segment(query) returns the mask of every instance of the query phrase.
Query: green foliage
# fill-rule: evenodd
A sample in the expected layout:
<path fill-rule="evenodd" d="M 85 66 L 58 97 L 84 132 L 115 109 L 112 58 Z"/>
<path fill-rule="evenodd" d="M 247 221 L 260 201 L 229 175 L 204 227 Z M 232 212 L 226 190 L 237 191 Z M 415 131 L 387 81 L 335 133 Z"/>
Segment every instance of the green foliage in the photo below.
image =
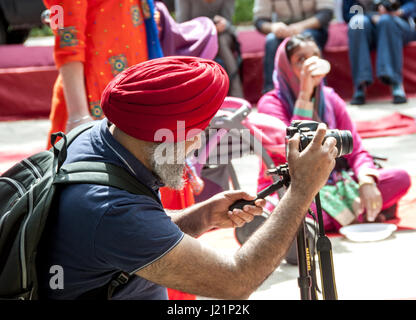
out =
<path fill-rule="evenodd" d="M 252 23 L 253 17 L 253 10 L 254 0 L 236 0 L 235 3 L 235 13 L 233 19 L 233 23 L 236 24 L 246 23 L 248 22 Z"/>
<path fill-rule="evenodd" d="M 52 36 L 53 34 L 53 33 L 49 26 L 44 25 L 41 27 L 31 29 L 29 36 L 30 37 L 39 37 Z"/>

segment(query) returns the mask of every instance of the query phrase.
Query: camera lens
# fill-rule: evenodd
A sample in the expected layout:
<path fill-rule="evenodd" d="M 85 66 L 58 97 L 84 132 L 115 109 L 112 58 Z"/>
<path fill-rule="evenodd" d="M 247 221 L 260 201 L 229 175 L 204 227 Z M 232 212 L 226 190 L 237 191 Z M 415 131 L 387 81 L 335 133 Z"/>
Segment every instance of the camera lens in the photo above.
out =
<path fill-rule="evenodd" d="M 343 148 L 343 151 L 341 155 L 340 156 L 349 154 L 352 152 L 353 148 L 353 140 L 351 132 L 347 130 L 340 130 L 340 134 Z"/>
<path fill-rule="evenodd" d="M 300 140 L 299 151 L 304 150 L 307 146 L 313 139 L 317 130 L 319 123 L 314 121 L 300 120 L 294 120 L 291 124 L 286 130 L 287 135 L 286 138 L 286 156 L 288 152 L 287 140 L 294 136 L 296 133 L 300 133 Z M 325 140 L 328 137 L 332 137 L 336 139 L 336 146 L 338 151 L 337 158 L 351 153 L 353 149 L 353 140 L 351 132 L 347 130 L 342 130 L 334 129 L 332 130 L 328 130 L 325 136 Z"/>
<path fill-rule="evenodd" d="M 337 158 L 338 157 L 343 156 L 351 153 L 353 148 L 353 140 L 351 132 L 347 130 L 330 130 L 326 135 L 326 137 L 334 137 L 336 140 L 336 146 L 338 150 Z"/>

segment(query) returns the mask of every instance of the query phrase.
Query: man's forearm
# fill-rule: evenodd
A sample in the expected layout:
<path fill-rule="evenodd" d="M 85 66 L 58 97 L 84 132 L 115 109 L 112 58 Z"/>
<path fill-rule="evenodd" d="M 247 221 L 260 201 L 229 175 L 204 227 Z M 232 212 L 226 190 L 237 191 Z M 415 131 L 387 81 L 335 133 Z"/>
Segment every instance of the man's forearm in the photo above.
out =
<path fill-rule="evenodd" d="M 294 23 L 292 24 L 295 24 L 299 26 L 301 26 L 302 32 L 307 29 L 317 29 L 321 27 L 321 21 L 315 16 L 305 20 Z M 255 25 L 258 31 L 259 31 L 264 34 L 268 34 L 272 32 L 273 32 L 273 25 L 274 23 L 265 19 L 259 19 L 255 21 Z"/>
<path fill-rule="evenodd" d="M 181 246 L 173 251 L 177 256 L 168 265 L 177 264 L 181 266 L 180 270 L 185 274 L 185 278 L 172 279 L 173 275 L 165 276 L 165 272 L 160 273 L 163 269 L 159 266 L 149 273 L 149 270 L 140 271 L 139 275 L 151 280 L 154 275 L 160 281 L 161 276 L 166 281 L 165 285 L 184 291 L 196 294 L 223 299 L 245 299 L 274 271 L 285 256 L 287 250 L 292 242 L 309 206 L 313 199 L 311 195 L 307 196 L 305 192 L 299 191 L 293 192 L 290 187 L 273 213 L 257 231 L 232 255 L 221 253 L 215 253 L 208 247 L 201 246 L 198 242 L 189 241 L 189 237 L 184 237 Z M 194 273 L 195 268 L 199 270 L 198 274 Z M 196 255 L 188 255 L 193 251 Z M 153 275 L 155 269 L 157 274 Z"/>
<path fill-rule="evenodd" d="M 259 19 L 255 21 L 255 25 L 258 31 L 264 34 L 267 34 L 272 32 L 272 22 L 265 19 Z"/>
<path fill-rule="evenodd" d="M 207 216 L 209 208 L 209 206 L 206 201 L 204 201 L 182 210 L 170 211 L 168 209 L 167 213 L 171 218 L 174 223 L 185 233 L 193 237 L 197 237 L 203 233 L 203 232 L 208 231 L 211 227 L 208 222 Z"/>
<path fill-rule="evenodd" d="M 285 256 L 287 251 L 295 236 L 300 225 L 304 218 L 313 198 L 305 193 L 295 193 L 289 188 L 270 217 L 266 221 L 244 244 L 237 252 L 235 256 L 236 270 L 238 270 L 238 274 L 245 275 L 244 280 L 250 282 L 245 284 L 255 290 L 265 280 L 270 273 L 270 270 L 274 270 Z"/>
<path fill-rule="evenodd" d="M 317 29 L 321 27 L 321 23 L 320 23 L 319 19 L 314 16 L 305 20 L 297 22 L 296 24 L 299 24 L 302 28 L 303 31 L 307 29 Z"/>

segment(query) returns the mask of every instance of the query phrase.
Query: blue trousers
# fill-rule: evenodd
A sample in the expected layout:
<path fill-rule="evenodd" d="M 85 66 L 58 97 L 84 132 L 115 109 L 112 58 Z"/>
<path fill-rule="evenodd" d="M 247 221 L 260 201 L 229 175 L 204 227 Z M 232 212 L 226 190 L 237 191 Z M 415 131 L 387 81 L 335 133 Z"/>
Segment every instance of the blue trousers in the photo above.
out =
<path fill-rule="evenodd" d="M 274 69 L 274 61 L 276 53 L 278 47 L 284 39 L 279 38 L 278 39 L 274 33 L 269 33 L 266 37 L 265 49 L 264 64 L 264 78 L 263 93 L 273 90 L 274 86 L 272 77 Z M 323 28 L 319 29 L 308 29 L 303 32 L 303 34 L 310 34 L 314 39 L 318 46 L 322 51 L 327 41 L 328 37 L 328 33 L 327 28 Z"/>
<path fill-rule="evenodd" d="M 387 14 L 383 14 L 380 18 L 377 24 L 373 23 L 369 15 L 357 15 L 353 16 L 349 23 L 348 33 L 349 45 L 349 56 L 352 72 L 353 83 L 355 87 L 365 82 L 370 85 L 373 81 L 373 77 L 370 53 L 372 50 L 376 50 L 376 75 L 383 83 L 390 84 L 398 84 L 403 82 L 402 75 L 402 71 L 403 59 L 402 54 L 404 45 L 411 41 L 416 39 L 416 34 L 411 28 L 408 22 L 398 17 Z"/>

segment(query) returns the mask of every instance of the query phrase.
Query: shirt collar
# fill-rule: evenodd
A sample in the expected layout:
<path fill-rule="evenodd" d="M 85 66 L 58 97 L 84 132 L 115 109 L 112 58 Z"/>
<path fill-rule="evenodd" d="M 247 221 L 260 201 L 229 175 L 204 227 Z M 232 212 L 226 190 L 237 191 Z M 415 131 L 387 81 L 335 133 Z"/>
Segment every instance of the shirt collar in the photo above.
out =
<path fill-rule="evenodd" d="M 139 160 L 135 156 L 116 140 L 110 132 L 109 127 L 111 123 L 105 118 L 102 121 L 100 125 L 100 135 L 103 142 L 115 155 L 120 161 L 127 170 L 143 183 L 150 187 L 157 192 L 159 188 L 164 186 L 163 182 L 157 177 Z"/>

